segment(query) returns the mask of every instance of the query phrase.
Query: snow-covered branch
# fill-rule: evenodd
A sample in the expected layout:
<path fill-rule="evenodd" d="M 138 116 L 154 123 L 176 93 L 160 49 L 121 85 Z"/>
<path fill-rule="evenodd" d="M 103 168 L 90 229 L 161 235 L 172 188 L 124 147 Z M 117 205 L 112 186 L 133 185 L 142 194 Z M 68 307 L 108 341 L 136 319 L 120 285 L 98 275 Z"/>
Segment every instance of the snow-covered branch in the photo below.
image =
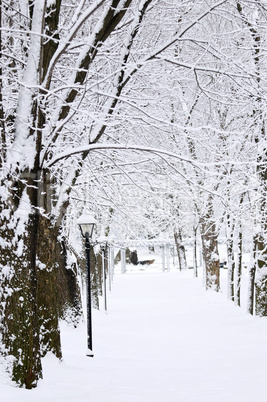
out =
<path fill-rule="evenodd" d="M 56 155 L 49 161 L 45 163 L 44 168 L 50 168 L 58 162 L 71 156 L 84 153 L 85 152 L 89 152 L 103 150 L 120 150 L 137 151 L 148 152 L 156 154 L 161 154 L 178 159 L 185 162 L 192 163 L 198 165 L 196 162 L 188 158 L 183 157 L 177 154 L 163 149 L 159 149 L 151 147 L 142 146 L 134 145 L 126 145 L 103 143 L 96 144 L 92 144 L 69 149 L 63 152 Z"/>
<path fill-rule="evenodd" d="M 57 62 L 60 57 L 66 50 L 70 44 L 80 28 L 89 17 L 94 14 L 97 9 L 105 3 L 105 0 L 96 0 L 87 10 L 83 12 L 79 18 L 77 19 L 72 27 L 70 27 L 68 36 L 65 39 L 60 45 L 55 53 L 52 58 L 50 62 L 46 76 L 43 82 L 44 88 L 49 89 L 52 75 L 55 66 Z"/>
<path fill-rule="evenodd" d="M 252 164 L 248 161 L 241 162 L 225 160 L 212 162 L 213 163 L 200 162 L 180 155 L 180 154 L 163 149 L 146 146 L 137 145 L 121 144 L 98 143 L 94 144 L 86 145 L 68 149 L 63 152 L 56 155 L 49 161 L 44 164 L 44 168 L 50 168 L 60 161 L 68 158 L 74 155 L 92 152 L 102 150 L 118 150 L 135 151 L 148 152 L 159 156 L 163 155 L 183 161 L 191 164 L 198 168 L 212 166 L 219 166 L 227 164 L 243 165 Z"/>

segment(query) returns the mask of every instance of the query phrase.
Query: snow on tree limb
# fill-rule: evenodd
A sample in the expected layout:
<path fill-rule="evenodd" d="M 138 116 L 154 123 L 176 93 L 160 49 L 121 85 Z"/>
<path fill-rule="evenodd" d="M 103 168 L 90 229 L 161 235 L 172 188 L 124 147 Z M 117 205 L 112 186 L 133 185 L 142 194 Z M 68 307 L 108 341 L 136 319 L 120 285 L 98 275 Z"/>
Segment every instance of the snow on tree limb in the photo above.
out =
<path fill-rule="evenodd" d="M 175 153 L 170 152 L 166 150 L 147 147 L 143 146 L 133 145 L 128 145 L 108 144 L 102 143 L 104 144 L 92 144 L 78 147 L 67 150 L 55 156 L 49 161 L 44 164 L 45 169 L 51 167 L 61 160 L 68 158 L 68 157 L 86 152 L 96 151 L 105 149 L 108 150 L 128 150 L 148 152 L 156 154 L 162 154 L 170 156 L 183 161 L 197 165 L 197 163 L 188 158 L 183 157 Z"/>
<path fill-rule="evenodd" d="M 12 165 L 20 164 L 20 168 L 29 167 L 30 169 L 33 167 L 35 154 L 35 139 L 31 132 L 34 125 L 33 105 L 36 92 L 36 88 L 39 82 L 41 46 L 42 42 L 42 31 L 45 12 L 46 0 L 36 2 L 33 13 L 33 20 L 31 32 L 31 39 L 26 68 L 23 77 L 19 94 L 17 112 L 15 137 L 13 145 L 8 156 L 8 162 Z"/>
<path fill-rule="evenodd" d="M 50 62 L 46 76 L 43 83 L 44 88 L 48 89 L 50 86 L 51 79 L 53 71 L 54 68 L 57 62 L 60 57 L 66 50 L 82 25 L 97 9 L 105 3 L 105 0 L 97 0 L 87 11 L 82 13 L 80 17 L 76 20 L 73 20 L 74 23 L 70 30 L 70 31 L 66 39 L 61 44 L 55 53 L 53 57 Z"/>

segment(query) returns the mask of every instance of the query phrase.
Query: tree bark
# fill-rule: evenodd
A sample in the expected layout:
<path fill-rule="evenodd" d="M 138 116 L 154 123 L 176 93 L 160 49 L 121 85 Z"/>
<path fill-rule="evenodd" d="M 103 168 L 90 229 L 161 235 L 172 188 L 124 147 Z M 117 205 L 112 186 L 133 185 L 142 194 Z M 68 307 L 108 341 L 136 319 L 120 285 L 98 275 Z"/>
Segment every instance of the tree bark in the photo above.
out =
<path fill-rule="evenodd" d="M 195 227 L 194 228 L 194 241 L 193 258 L 194 274 L 195 277 L 198 277 L 198 273 L 197 258 L 197 234 L 198 226 L 197 226 Z"/>
<path fill-rule="evenodd" d="M 41 353 L 40 349 L 38 311 L 36 300 L 37 300 L 37 271 L 35 255 L 36 255 L 38 232 L 38 215 L 32 212 L 24 219 L 12 211 L 13 209 L 9 201 L 2 201 L 1 199 L 1 211 L 6 210 L 6 218 L 1 222 L 0 235 L 5 241 L 1 241 L 0 252 L 1 278 L 1 312 L 2 317 L 1 326 L 3 350 L 4 356 L 12 355 L 12 366 L 7 368 L 10 373 L 13 380 L 17 382 L 20 386 L 24 386 L 29 389 L 36 386 L 39 378 L 42 378 Z M 26 202 L 26 189 L 24 193 L 23 201 Z"/>
<path fill-rule="evenodd" d="M 237 273 L 236 282 L 236 291 L 235 302 L 239 307 L 241 304 L 241 288 L 242 268 L 242 253 L 243 241 L 243 237 L 241 225 L 239 225 L 238 243 L 237 262 L 237 270 L 236 275 Z"/>
<path fill-rule="evenodd" d="M 214 221 L 212 204 L 212 200 L 213 199 L 209 198 L 206 214 L 201 219 L 201 225 L 200 223 L 202 242 L 202 247 L 204 263 L 206 271 L 206 289 L 212 289 L 219 292 L 220 286 L 220 271 L 219 264 L 218 241 L 218 234 L 216 229 L 216 225 Z"/>
<path fill-rule="evenodd" d="M 181 229 L 180 229 L 174 233 L 174 236 L 176 247 L 178 258 L 180 270 L 183 270 L 187 268 L 187 264 L 186 257 L 185 248 L 183 243 Z"/>
<path fill-rule="evenodd" d="M 1 141 L 0 162 L 0 169 L 1 169 L 6 159 L 6 140 L 5 123 L 5 119 L 3 103 L 3 87 L 2 60 L 2 30 L 0 29 L 0 128 L 1 136 L 0 134 Z M 0 0 L 0 28 L 3 28 L 2 27 L 2 0 Z"/>
<path fill-rule="evenodd" d="M 255 290 L 255 298 L 256 302 L 255 309 L 255 314 L 261 316 L 267 316 L 267 259 L 266 240 L 262 235 L 258 235 L 257 247 L 257 254 L 258 256 L 257 261 L 257 265 L 258 271 L 256 271 Z"/>
<path fill-rule="evenodd" d="M 227 295 L 230 300 L 234 301 L 234 277 L 235 267 L 234 250 L 233 229 L 234 228 L 231 228 L 231 232 L 227 240 L 227 252 L 228 272 L 227 291 Z"/>
<path fill-rule="evenodd" d="M 256 265 L 257 253 L 257 236 L 254 236 L 253 241 L 253 258 L 251 258 L 251 263 L 249 269 L 249 275 L 248 294 L 248 301 L 247 310 L 252 316 L 254 313 L 254 307 L 255 287 Z"/>

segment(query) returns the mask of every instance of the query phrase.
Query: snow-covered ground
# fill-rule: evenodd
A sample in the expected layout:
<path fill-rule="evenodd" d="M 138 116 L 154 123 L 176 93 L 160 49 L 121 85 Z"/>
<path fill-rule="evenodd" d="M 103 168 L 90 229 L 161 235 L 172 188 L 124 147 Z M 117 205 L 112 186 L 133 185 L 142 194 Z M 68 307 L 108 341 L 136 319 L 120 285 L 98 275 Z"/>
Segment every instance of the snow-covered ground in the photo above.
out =
<path fill-rule="evenodd" d="M 202 277 L 193 278 L 193 270 L 162 272 L 160 264 L 156 263 L 144 270 L 141 266 L 129 269 L 126 274 L 121 274 L 118 268 L 115 274 L 112 290 L 108 295 L 108 314 L 103 310 L 93 312 L 93 346 L 95 357 L 85 357 L 86 343 L 86 327 L 82 323 L 76 330 L 62 322 L 62 343 L 64 359 L 60 364 L 51 354 L 43 360 L 44 378 L 39 384 L 38 388 L 30 391 L 12 386 L 2 372 L 0 379 L 0 395 L 3 402 L 45 402 L 49 401 L 62 402 L 206 402 L 266 402 L 267 354 L 267 319 L 252 317 L 246 314 L 245 307 L 240 309 L 226 299 L 225 293 L 206 292 L 202 285 Z M 244 269 L 243 297 L 245 301 L 247 273 Z M 226 270 L 221 270 L 222 278 L 222 289 L 225 290 Z"/>

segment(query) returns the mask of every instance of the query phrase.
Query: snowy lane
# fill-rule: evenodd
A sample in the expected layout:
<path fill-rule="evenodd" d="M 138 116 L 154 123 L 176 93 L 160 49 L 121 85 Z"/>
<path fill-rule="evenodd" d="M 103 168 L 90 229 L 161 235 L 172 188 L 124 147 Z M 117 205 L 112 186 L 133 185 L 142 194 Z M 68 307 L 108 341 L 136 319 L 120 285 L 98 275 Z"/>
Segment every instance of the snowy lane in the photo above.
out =
<path fill-rule="evenodd" d="M 183 274 L 133 275 L 116 278 L 120 281 L 116 299 L 112 300 L 116 314 L 110 317 L 118 331 L 113 334 L 111 344 L 117 345 L 121 363 L 126 370 L 126 375 L 122 377 L 129 390 L 128 401 L 172 401 L 252 401 L 257 393 L 257 400 L 265 400 L 264 393 L 265 376 L 267 372 L 264 362 L 267 356 L 266 343 L 266 322 L 251 318 L 225 300 L 225 296 L 203 291 L 200 280 L 191 279 L 192 272 Z M 121 400 L 118 394 L 114 400 Z M 122 326 L 121 318 L 126 325 Z"/>
<path fill-rule="evenodd" d="M 76 331 L 63 324 L 63 345 L 64 361 L 60 364 L 51 356 L 44 360 L 44 379 L 36 390 L 30 391 L 21 390 L 2 385 L 0 391 L 6 396 L 5 401 L 50 401 L 127 402 L 232 402 L 265 401 L 267 365 L 267 319 L 251 318 L 225 299 L 225 295 L 204 291 L 201 285 L 201 279 L 192 279 L 192 271 L 164 273 L 149 273 L 139 272 L 116 276 L 112 293 L 108 299 L 109 313 L 94 312 L 93 321 L 94 359 L 85 357 L 85 328 L 82 324 Z"/>

